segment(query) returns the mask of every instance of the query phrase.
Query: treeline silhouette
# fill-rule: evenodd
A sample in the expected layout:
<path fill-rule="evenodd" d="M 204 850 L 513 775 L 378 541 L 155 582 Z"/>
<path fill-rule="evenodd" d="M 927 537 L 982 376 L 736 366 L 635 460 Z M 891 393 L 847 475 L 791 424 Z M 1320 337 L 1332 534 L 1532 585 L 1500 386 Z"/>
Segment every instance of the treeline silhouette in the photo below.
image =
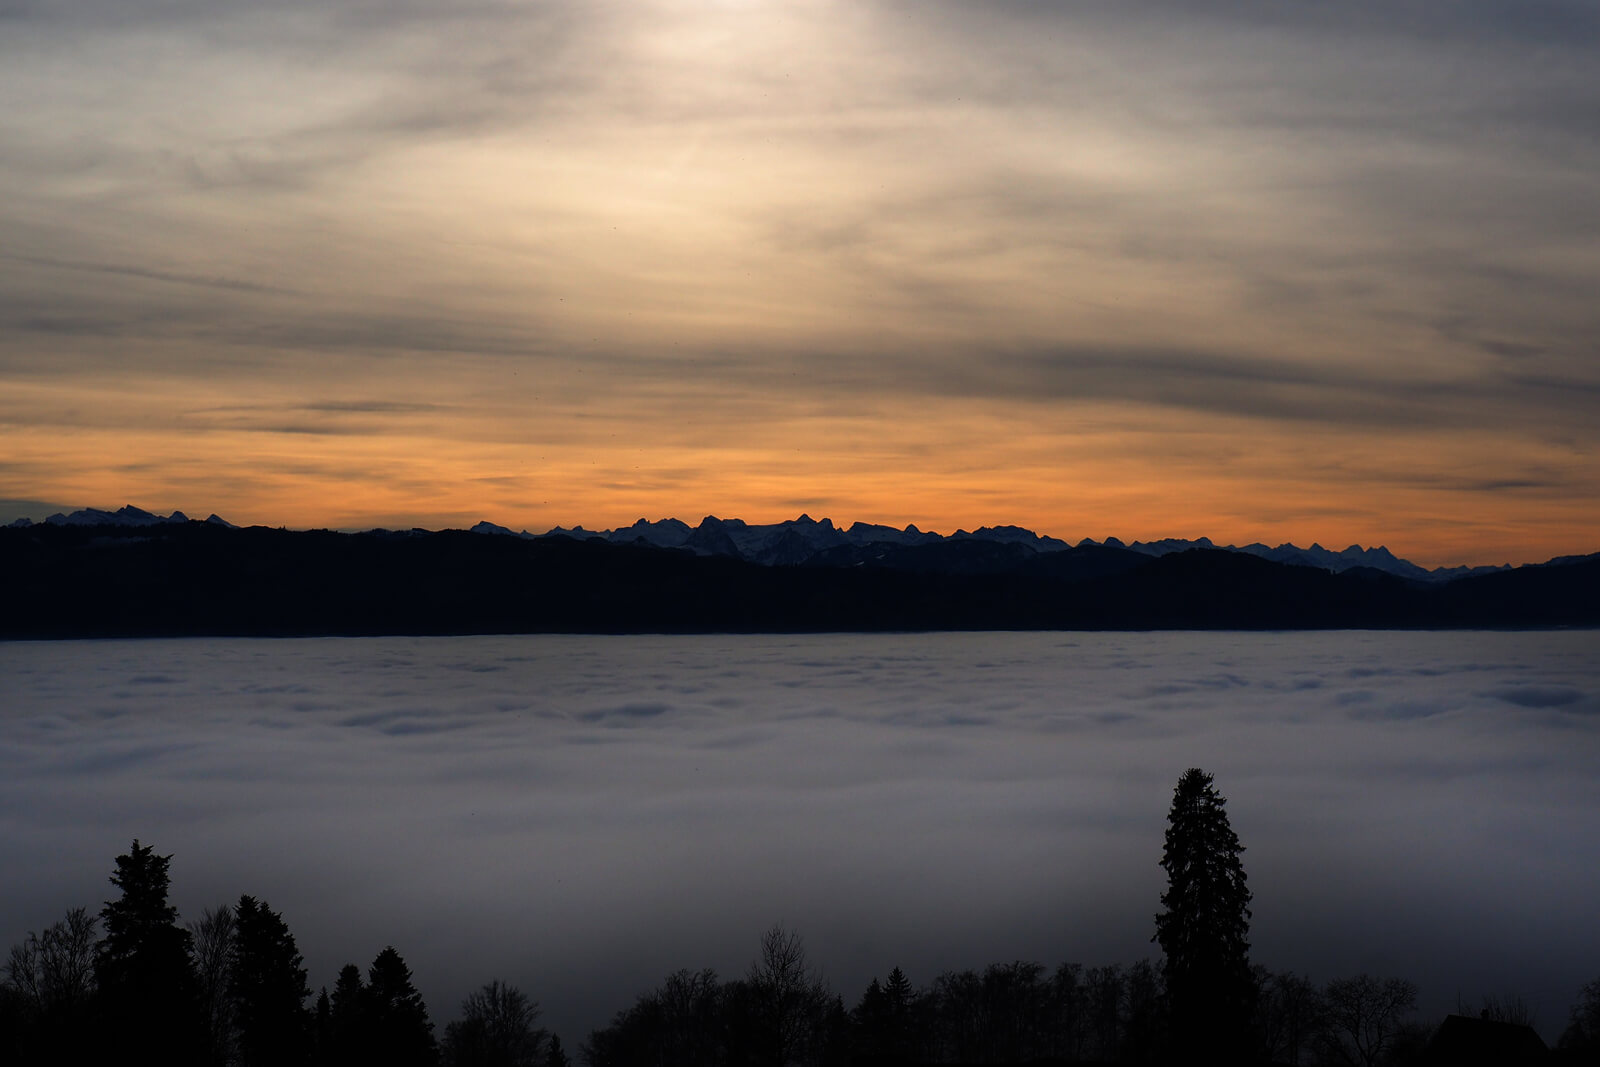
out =
<path fill-rule="evenodd" d="M 772 945 L 798 944 L 795 935 L 776 927 L 763 936 L 761 953 L 747 976 L 721 983 L 711 971 L 678 971 L 590 1037 L 583 1051 L 591 1067 L 787 1064 L 824 1065 L 1020 1064 L 1217 1062 L 1215 1046 L 1182 1040 L 1176 1031 L 1171 998 L 1160 967 L 1146 959 L 1129 966 L 1063 964 L 1052 970 L 1036 962 L 1017 961 L 940 974 L 926 986 L 914 987 L 898 967 L 873 980 L 851 1009 L 793 951 L 772 952 Z M 1426 1038 L 1426 1028 L 1407 1027 L 1401 1010 L 1415 1004 L 1415 987 L 1400 979 L 1351 978 L 1318 987 L 1301 976 L 1255 968 L 1250 975 L 1253 1004 L 1229 1063 L 1362 1063 L 1361 1050 L 1398 1053 L 1400 1062 Z M 1355 1018 L 1386 994 L 1402 993 L 1379 1038 Z"/>
<path fill-rule="evenodd" d="M 848 1067 L 934 1065 L 1245 1063 L 1371 1067 L 1416 1063 L 1523 1063 L 1554 1058 L 1572 1064 L 1600 1064 L 1600 978 L 1583 987 L 1553 1058 L 1531 1028 L 1530 1010 L 1517 998 L 1485 1000 L 1475 1015 L 1453 1014 L 1435 1027 L 1414 1020 L 1418 988 L 1404 978 L 1358 975 L 1316 984 L 1305 976 L 1253 966 L 1248 961 L 1249 902 L 1239 845 L 1211 776 L 1191 768 L 1175 790 L 1161 863 L 1169 877 L 1155 924 L 1162 960 L 1089 967 L 1016 961 L 945 973 L 918 987 L 896 966 L 872 980 L 852 1006 L 830 987 L 808 957 L 800 935 L 779 925 L 765 931 L 747 973 L 726 981 L 710 970 L 675 972 L 586 1038 L 578 1054 L 589 1067 Z M 468 996 L 440 1035 L 398 950 L 386 945 L 364 971 L 352 962 L 313 997 L 297 944 L 282 915 L 249 894 L 181 926 L 168 898 L 170 858 L 135 840 L 110 877 L 119 894 L 96 914 L 82 907 L 11 948 L 0 987 L 0 1065 L 161 1064 L 176 1067 L 349 1067 L 565 1067 L 572 1062 L 558 1037 L 538 1026 L 539 1005 L 516 987 L 493 979 Z"/>
<path fill-rule="evenodd" d="M 559 1039 L 536 1026 L 539 1007 L 516 988 L 494 981 L 464 999 L 460 1018 L 446 1026 L 442 1042 L 399 951 L 385 946 L 364 972 L 352 962 L 341 969 L 331 993 L 324 987 L 313 1000 L 301 954 L 282 916 L 252 896 L 204 912 L 200 919 L 181 927 L 168 900 L 170 856 L 159 856 L 135 839 L 128 853 L 117 857 L 111 882 L 122 892 L 96 915 L 81 907 L 10 949 L 0 990 L 0 1064 L 161 1064 L 176 1067 L 257 1067 L 380 1064 L 396 1067 L 568 1067 Z"/>

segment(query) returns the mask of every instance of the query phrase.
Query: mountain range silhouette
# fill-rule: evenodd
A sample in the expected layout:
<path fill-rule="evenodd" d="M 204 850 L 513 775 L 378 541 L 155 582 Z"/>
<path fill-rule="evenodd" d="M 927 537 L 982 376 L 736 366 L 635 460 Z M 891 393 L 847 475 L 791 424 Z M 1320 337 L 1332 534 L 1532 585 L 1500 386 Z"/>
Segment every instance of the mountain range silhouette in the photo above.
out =
<path fill-rule="evenodd" d="M 1217 547 L 1207 540 L 1123 544 L 1113 538 L 1071 544 L 1010 525 L 941 534 L 858 523 L 845 530 L 807 516 L 766 526 L 708 517 L 693 527 L 672 518 L 603 532 L 559 528 L 537 536 L 482 522 L 469 531 L 373 530 L 357 533 L 236 527 L 215 515 L 203 522 L 126 507 L 115 512 L 86 510 L 0 530 L 0 558 L 12 580 L 11 610 L 0 622 L 2 638 L 216 635 L 425 634 L 508 632 L 764 632 L 994 629 L 1230 629 L 1535 627 L 1600 625 L 1600 553 L 1520 566 L 1426 571 L 1379 548 Z"/>
<path fill-rule="evenodd" d="M 566 536 L 581 540 L 597 538 L 612 543 L 638 543 L 666 548 L 686 548 L 704 555 L 724 555 L 764 565 L 795 565 L 813 562 L 844 566 L 870 562 L 891 567 L 936 558 L 959 559 L 961 552 L 903 554 L 896 551 L 952 542 L 981 542 L 1020 546 L 1030 555 L 1094 546 L 1127 549 L 1152 558 L 1199 548 L 1244 553 L 1277 562 L 1319 567 L 1336 573 L 1360 567 L 1369 567 L 1405 578 L 1434 581 L 1510 569 L 1510 565 L 1424 568 L 1394 555 L 1385 547 L 1366 548 L 1354 544 L 1337 553 L 1314 543 L 1307 549 L 1286 542 L 1275 547 L 1259 543 L 1219 546 L 1208 538 L 1125 542 L 1111 536 L 1100 542 L 1086 537 L 1075 544 L 1014 525 L 987 526 L 946 536 L 909 525 L 903 528 L 858 522 L 845 529 L 803 514 L 796 519 L 762 525 L 708 516 L 692 527 L 675 517 L 652 522 L 642 518 L 630 526 L 608 531 L 556 528 L 540 536 L 483 521 L 471 531 L 525 537 Z"/>

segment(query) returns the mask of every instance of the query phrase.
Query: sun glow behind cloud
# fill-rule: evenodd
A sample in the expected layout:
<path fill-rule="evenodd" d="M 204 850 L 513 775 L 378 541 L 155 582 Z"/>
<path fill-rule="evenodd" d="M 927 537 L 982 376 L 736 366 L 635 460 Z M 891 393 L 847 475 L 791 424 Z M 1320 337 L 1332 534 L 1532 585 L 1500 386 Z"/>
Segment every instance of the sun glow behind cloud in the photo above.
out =
<path fill-rule="evenodd" d="M 310 526 L 494 521 L 532 527 L 714 512 L 771 520 L 799 511 L 944 528 L 1013 520 L 1066 536 L 1210 535 L 1226 540 L 1379 541 L 1427 562 L 1525 559 L 1587 548 L 1600 495 L 1593 345 L 1600 163 L 1578 106 L 1596 88 L 1582 49 L 1594 21 L 1509 20 L 1495 4 L 1414 25 L 1385 7 L 1351 4 L 1337 17 L 1251 6 L 891 3 L 467 3 L 456 5 L 36 5 L 7 18 L 0 92 L 40 103 L 0 119 L 0 376 L 0 497 L 214 509 L 240 520 Z"/>

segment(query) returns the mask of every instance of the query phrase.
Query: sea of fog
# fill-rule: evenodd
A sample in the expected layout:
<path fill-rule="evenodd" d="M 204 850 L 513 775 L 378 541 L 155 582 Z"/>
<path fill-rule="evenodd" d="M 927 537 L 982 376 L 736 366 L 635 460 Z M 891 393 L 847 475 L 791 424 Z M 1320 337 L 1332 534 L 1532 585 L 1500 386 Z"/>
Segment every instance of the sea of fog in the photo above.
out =
<path fill-rule="evenodd" d="M 778 921 L 802 933 L 815 964 L 852 1005 L 868 979 L 899 964 L 919 986 L 941 971 L 1020 959 L 1093 965 L 1153 957 L 1163 829 L 1175 779 L 1192 764 L 1214 773 L 1246 852 L 1255 961 L 1323 979 L 1365 971 L 1418 981 L 1427 1015 L 1491 995 L 1522 995 L 1553 1038 L 1580 986 L 1600 971 L 1600 632 L 586 636 L 0 643 L 0 950 L 77 906 L 106 901 L 113 858 L 136 837 L 172 857 L 173 898 L 185 919 L 249 892 L 283 913 L 306 958 L 313 989 L 393 943 L 442 1025 L 469 990 L 494 977 L 520 985 L 569 1048 L 677 967 L 745 971 L 763 930 Z"/>

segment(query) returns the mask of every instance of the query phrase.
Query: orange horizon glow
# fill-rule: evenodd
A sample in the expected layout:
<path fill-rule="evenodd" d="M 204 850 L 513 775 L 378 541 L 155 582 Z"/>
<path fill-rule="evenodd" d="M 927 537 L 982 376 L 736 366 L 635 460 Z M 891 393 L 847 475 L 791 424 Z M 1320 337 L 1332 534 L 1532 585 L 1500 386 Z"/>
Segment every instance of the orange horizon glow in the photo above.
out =
<path fill-rule="evenodd" d="M 1177 461 L 1138 452 L 1147 435 L 1135 429 L 1106 429 L 1069 439 L 1045 435 L 978 448 L 995 423 L 969 417 L 961 446 L 966 465 L 946 468 L 936 452 L 926 469 L 910 477 L 905 456 L 918 442 L 900 442 L 893 463 L 858 439 L 820 454 L 772 439 L 742 450 L 673 448 L 666 468 L 661 453 L 627 441 L 537 447 L 431 438 L 348 436 L 218 430 L 179 436 L 94 432 L 76 434 L 72 448 L 12 434 L 11 453 L 18 462 L 82 463 L 82 473 L 60 480 L 50 497 L 66 507 L 135 505 L 153 511 L 183 510 L 195 519 L 214 511 L 235 524 L 337 529 L 469 527 L 481 520 L 538 533 L 557 526 L 604 530 L 671 517 L 696 525 L 706 514 L 764 525 L 807 514 L 846 527 L 857 521 L 941 532 L 1009 524 L 1068 540 L 1209 538 L 1221 544 L 1380 545 L 1424 567 L 1529 562 L 1594 551 L 1595 500 L 1524 490 L 1524 512 L 1485 518 L 1476 492 L 1461 488 L 1376 485 L 1360 470 L 1342 475 L 1353 484 L 1307 481 L 1295 456 L 1282 466 L 1256 460 L 1246 473 L 1257 495 L 1241 496 L 1242 458 L 1225 465 L 1212 458 L 1232 440 L 1223 434 L 1195 434 L 1197 458 Z M 107 470 L 96 458 L 109 452 L 139 459 Z"/>

